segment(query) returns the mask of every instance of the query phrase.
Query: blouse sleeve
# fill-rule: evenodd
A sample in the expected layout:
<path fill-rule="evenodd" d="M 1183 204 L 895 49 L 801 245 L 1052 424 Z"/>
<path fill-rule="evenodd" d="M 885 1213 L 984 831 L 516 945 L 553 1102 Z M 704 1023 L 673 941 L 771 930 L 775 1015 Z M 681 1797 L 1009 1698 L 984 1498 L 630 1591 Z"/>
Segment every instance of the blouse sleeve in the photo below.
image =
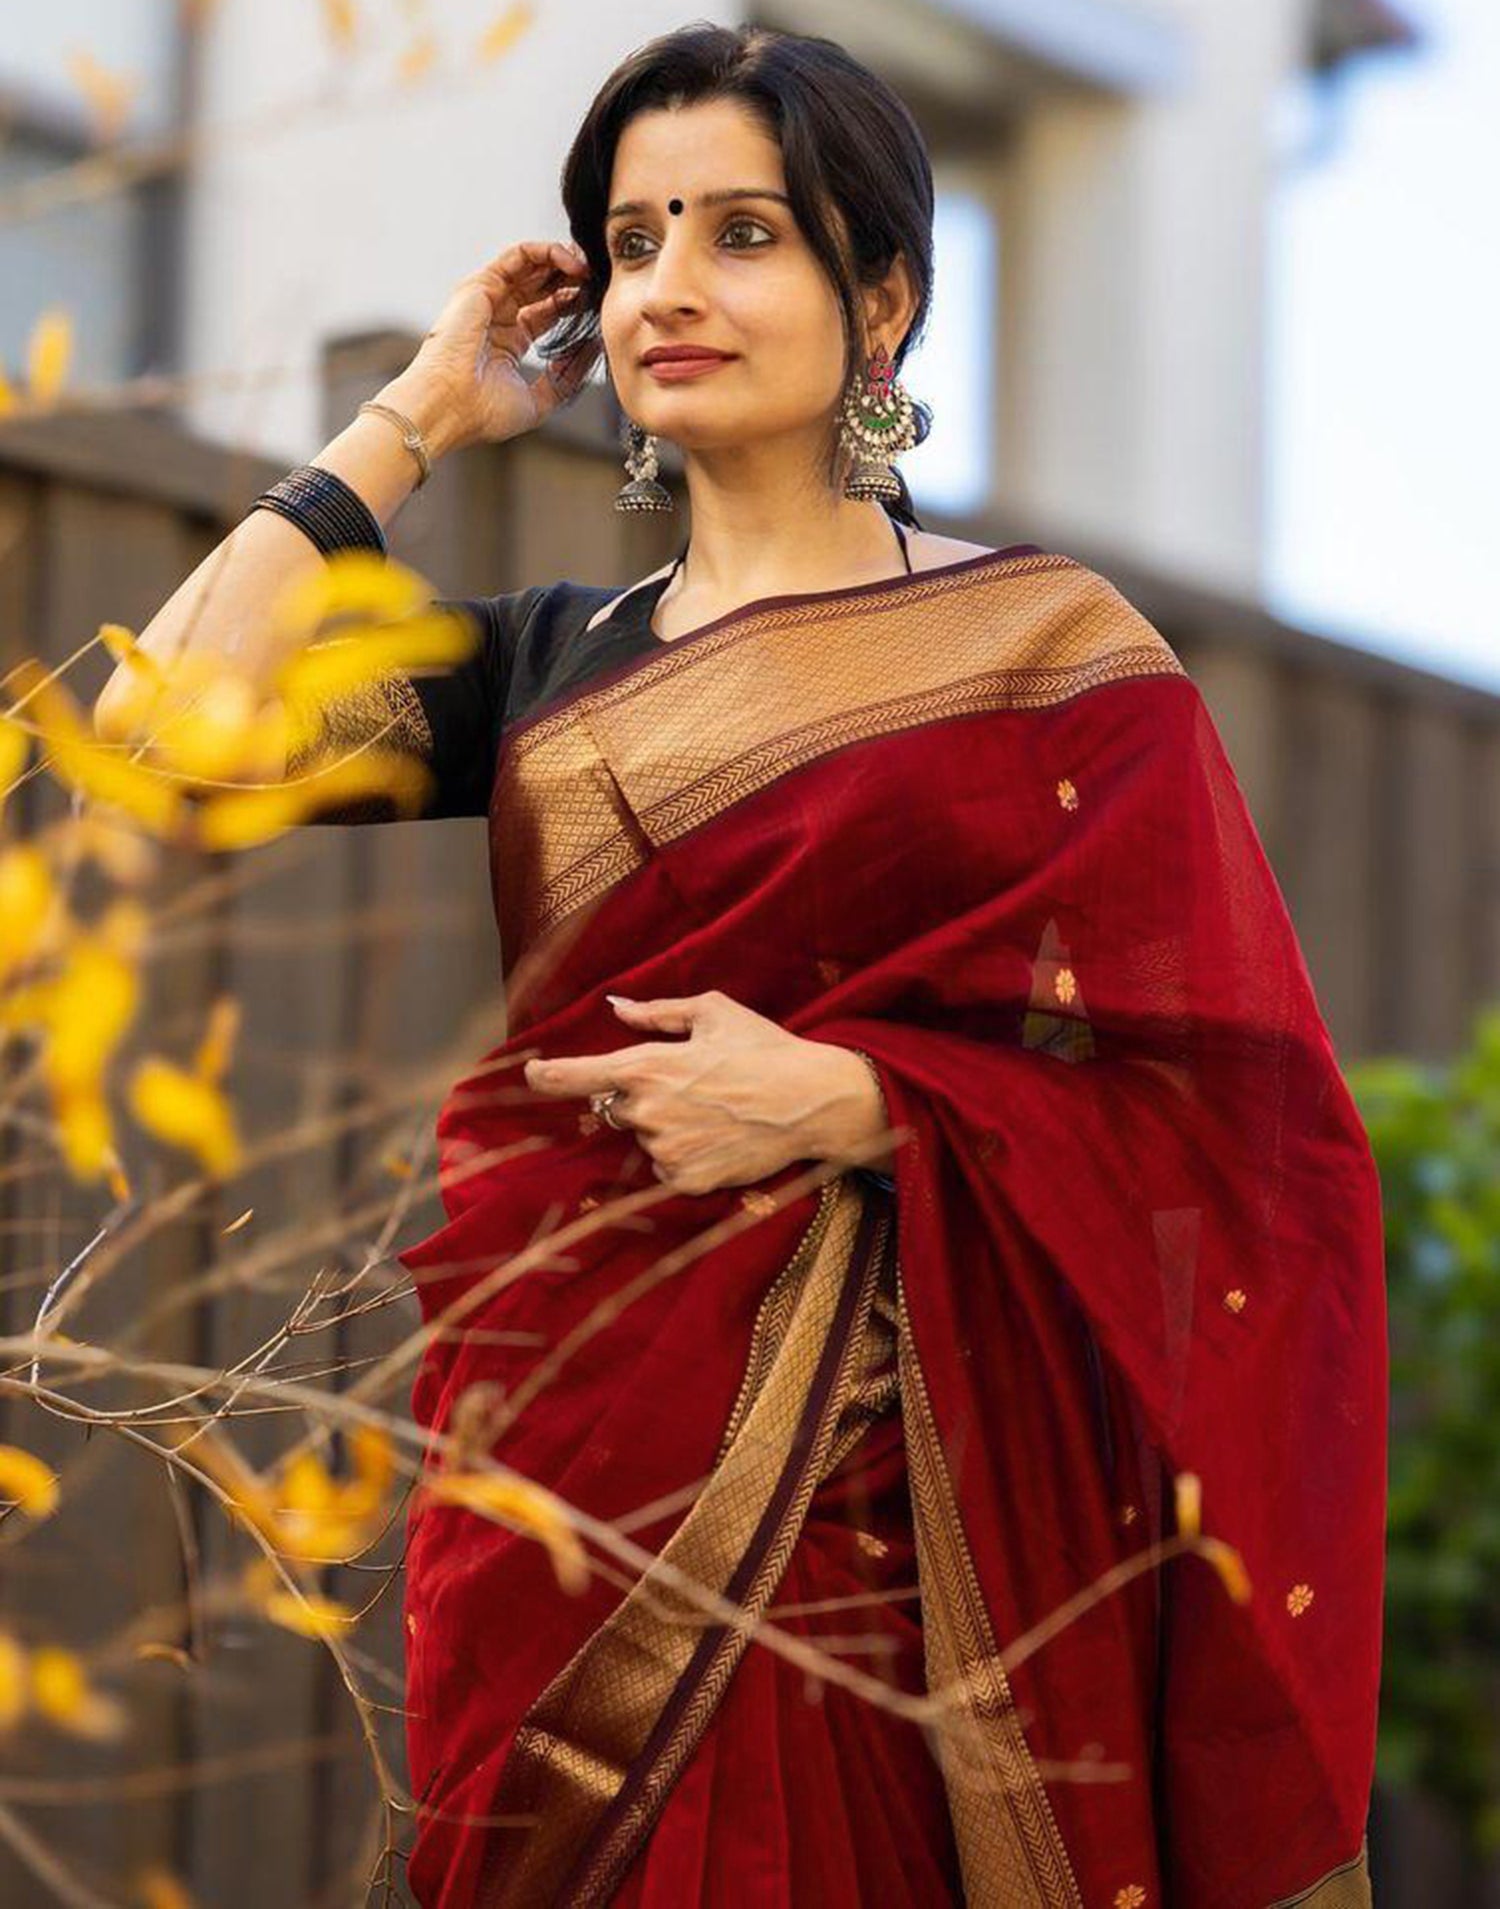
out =
<path fill-rule="evenodd" d="M 474 649 L 456 665 L 415 675 L 393 674 L 376 683 L 322 703 L 320 738 L 294 751 L 286 764 L 289 777 L 303 771 L 316 754 L 343 753 L 371 742 L 413 756 L 426 767 L 432 783 L 416 816 L 421 820 L 486 814 L 494 775 L 496 747 L 518 641 L 543 592 L 536 587 L 492 597 L 436 600 L 432 608 L 463 614 L 476 626 Z M 319 807 L 305 816 L 308 823 L 360 823 L 395 820 L 399 812 L 390 796 L 376 796 Z"/>

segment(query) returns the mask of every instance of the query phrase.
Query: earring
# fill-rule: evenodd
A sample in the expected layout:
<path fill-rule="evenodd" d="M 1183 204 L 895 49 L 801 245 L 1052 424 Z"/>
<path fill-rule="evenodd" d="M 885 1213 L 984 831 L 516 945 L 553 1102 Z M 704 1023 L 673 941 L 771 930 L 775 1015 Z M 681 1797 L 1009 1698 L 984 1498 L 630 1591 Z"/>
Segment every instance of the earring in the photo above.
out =
<path fill-rule="evenodd" d="M 864 378 L 852 380 L 846 389 L 840 420 L 840 446 L 854 464 L 844 486 L 845 497 L 895 502 L 901 495 L 901 482 L 890 464 L 917 443 L 915 414 L 910 397 L 895 377 L 895 367 L 883 345 L 878 345 L 868 362 Z"/>
<path fill-rule="evenodd" d="M 659 482 L 655 438 L 633 420 L 627 420 L 623 440 L 626 446 L 625 463 L 631 479 L 615 494 L 614 505 L 616 510 L 633 513 L 671 511 L 676 507 L 670 491 Z"/>

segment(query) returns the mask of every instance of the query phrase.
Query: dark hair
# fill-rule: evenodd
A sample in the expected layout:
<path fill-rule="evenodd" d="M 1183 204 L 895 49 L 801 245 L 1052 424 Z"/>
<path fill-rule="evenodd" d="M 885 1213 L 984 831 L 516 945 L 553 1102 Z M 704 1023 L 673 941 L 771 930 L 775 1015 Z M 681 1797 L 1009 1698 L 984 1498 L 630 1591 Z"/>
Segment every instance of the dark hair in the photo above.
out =
<path fill-rule="evenodd" d="M 592 269 L 578 302 L 538 350 L 549 362 L 599 337 L 599 313 L 611 268 L 604 227 L 615 152 L 625 125 L 639 112 L 723 98 L 742 99 L 780 146 L 793 215 L 839 295 L 846 342 L 845 382 L 860 375 L 860 288 L 881 282 L 899 254 L 910 271 L 918 302 L 909 330 L 892 353 L 897 370 L 926 325 L 932 285 L 933 182 L 925 144 L 910 111 L 891 88 L 833 41 L 823 38 L 698 22 L 644 43 L 613 71 L 595 96 L 564 163 L 560 191 L 572 234 Z M 907 524 L 919 524 L 903 477 L 900 497 L 885 508 Z M 917 442 L 929 434 L 931 411 L 915 400 Z M 848 236 L 847 254 L 829 208 L 841 212 Z"/>

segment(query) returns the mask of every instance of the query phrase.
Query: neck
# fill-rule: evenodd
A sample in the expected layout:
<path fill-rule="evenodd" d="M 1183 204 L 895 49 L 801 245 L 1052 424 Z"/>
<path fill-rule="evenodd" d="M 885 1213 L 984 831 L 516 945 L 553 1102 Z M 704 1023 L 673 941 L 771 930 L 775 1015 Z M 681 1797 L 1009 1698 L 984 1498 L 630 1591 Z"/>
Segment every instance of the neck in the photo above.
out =
<path fill-rule="evenodd" d="M 795 465 L 760 446 L 685 453 L 684 463 L 691 517 L 691 549 L 672 582 L 674 596 L 687 590 L 710 601 L 743 602 L 762 595 L 816 590 L 884 577 L 901 564 L 896 535 L 885 507 L 876 501 L 848 499 L 803 457 Z"/>

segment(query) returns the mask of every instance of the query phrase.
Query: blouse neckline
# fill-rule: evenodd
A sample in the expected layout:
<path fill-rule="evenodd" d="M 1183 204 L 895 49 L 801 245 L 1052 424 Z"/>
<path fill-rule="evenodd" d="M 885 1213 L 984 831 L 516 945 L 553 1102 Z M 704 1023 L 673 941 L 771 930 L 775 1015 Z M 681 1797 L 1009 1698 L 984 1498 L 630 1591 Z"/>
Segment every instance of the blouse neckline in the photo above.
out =
<path fill-rule="evenodd" d="M 757 597 L 668 639 L 658 635 L 650 622 L 656 606 L 676 570 L 676 564 L 660 578 L 630 591 L 597 629 L 604 630 L 626 621 L 657 650 L 668 651 L 711 630 L 763 609 L 861 599 L 922 580 L 955 575 L 1020 556 L 1045 554 L 1038 545 L 1026 543 L 983 552 L 978 555 L 920 569 L 912 569 L 904 531 L 896 526 L 906 567 L 903 572 L 864 583 L 811 591 L 793 592 Z"/>

